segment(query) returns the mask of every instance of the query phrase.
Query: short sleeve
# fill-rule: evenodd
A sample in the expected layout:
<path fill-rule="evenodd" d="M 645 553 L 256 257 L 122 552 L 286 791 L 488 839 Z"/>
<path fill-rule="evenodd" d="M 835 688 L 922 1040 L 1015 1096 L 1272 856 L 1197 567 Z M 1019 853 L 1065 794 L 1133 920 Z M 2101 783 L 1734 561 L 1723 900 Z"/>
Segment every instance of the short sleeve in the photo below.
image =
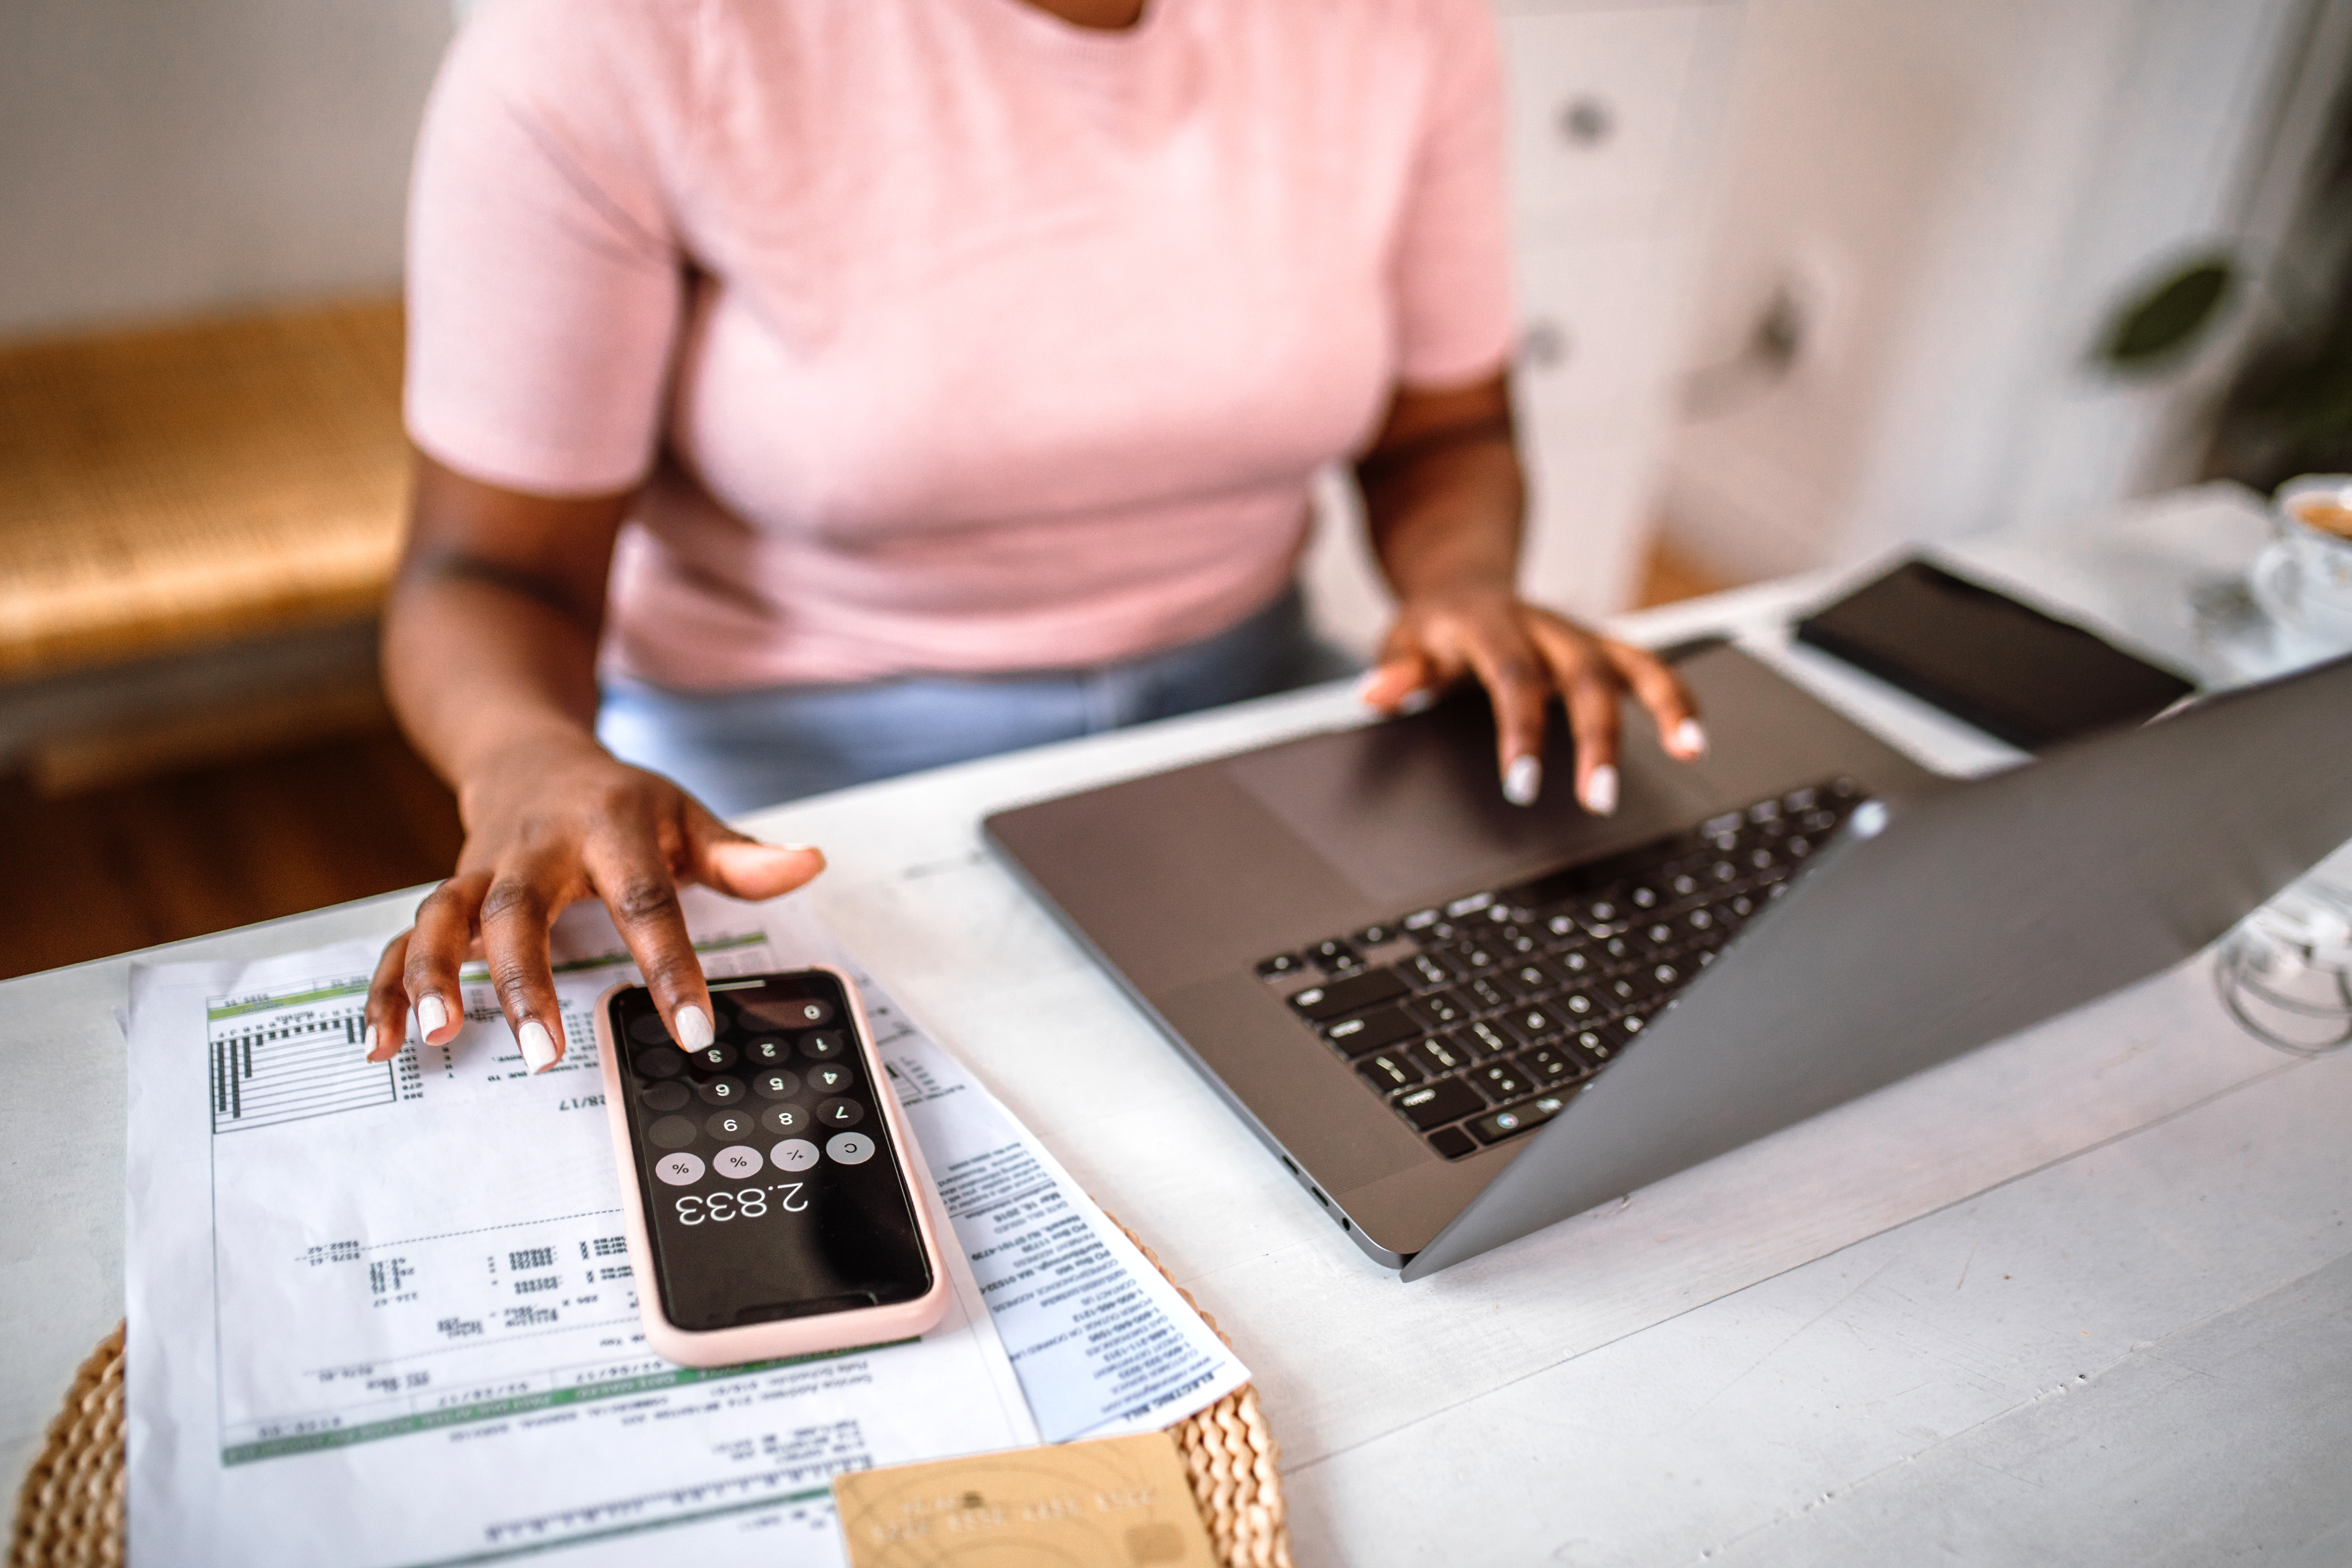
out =
<path fill-rule="evenodd" d="M 682 311 L 683 268 L 663 184 L 660 128 L 685 79 L 680 29 L 664 26 L 662 8 L 639 0 L 489 0 L 459 33 L 427 104 L 412 180 L 408 232 L 406 423 L 418 447 L 455 469 L 506 488 L 552 495 L 596 494 L 628 488 L 647 474 L 660 445 L 667 377 Z"/>
<path fill-rule="evenodd" d="M 1505 164 L 1502 84 L 1495 23 L 1486 0 L 1438 0 L 1428 8 L 1434 58 L 1418 153 L 1403 201 L 1394 263 L 1400 381 L 1426 387 L 1459 385 L 1497 372 L 1507 359 L 1514 332 Z"/>

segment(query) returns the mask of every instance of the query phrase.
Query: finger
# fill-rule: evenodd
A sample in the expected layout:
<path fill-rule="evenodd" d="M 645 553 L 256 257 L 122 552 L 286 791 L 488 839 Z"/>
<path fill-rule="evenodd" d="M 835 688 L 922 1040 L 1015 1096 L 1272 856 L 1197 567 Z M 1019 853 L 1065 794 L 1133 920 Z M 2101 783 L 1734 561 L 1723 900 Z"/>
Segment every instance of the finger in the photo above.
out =
<path fill-rule="evenodd" d="M 697 802 L 688 801 L 686 813 L 687 862 L 694 879 L 732 898 L 753 901 L 778 897 L 807 883 L 825 868 L 824 853 L 810 845 L 770 845 L 733 830 Z"/>
<path fill-rule="evenodd" d="M 1465 638 L 1465 654 L 1490 698 L 1496 724 L 1497 763 L 1506 799 L 1520 806 L 1533 805 L 1541 792 L 1545 708 L 1553 689 L 1551 673 L 1538 648 L 1514 622 L 1506 627 L 1484 626 Z"/>
<path fill-rule="evenodd" d="M 649 822 L 618 824 L 618 831 L 601 833 L 587 846 L 590 879 L 639 969 L 673 1039 L 686 1051 L 699 1051 L 714 1040 L 713 1010 L 704 975 L 678 899 L 676 879 Z"/>
<path fill-rule="evenodd" d="M 1381 662 L 1367 675 L 1358 689 L 1359 701 L 1386 715 L 1423 712 L 1434 702 L 1438 682 L 1431 660 L 1418 648 L 1406 644 L 1385 652 Z"/>
<path fill-rule="evenodd" d="M 1535 635 L 1563 695 L 1576 754 L 1575 794 L 1585 810 L 1598 816 L 1612 815 L 1619 799 L 1620 680 L 1612 667 L 1594 653 L 1590 640 L 1567 629 L 1538 623 Z"/>
<path fill-rule="evenodd" d="M 1410 667 L 1412 685 L 1405 689 L 1427 689 L 1433 702 L 1436 693 L 1472 672 L 1460 633 L 1465 622 L 1458 613 L 1402 616 L 1391 625 L 1376 658 L 1379 669 L 1396 665 Z"/>
<path fill-rule="evenodd" d="M 478 871 L 449 879 L 434 890 L 419 907 L 406 946 L 402 980 L 408 1005 L 415 1010 L 420 1036 L 425 1043 L 446 1044 L 462 1026 L 465 1016 L 458 973 L 473 942 L 481 900 L 489 884 L 489 874 Z"/>
<path fill-rule="evenodd" d="M 527 1069 L 534 1074 L 554 1065 L 563 1054 L 563 1037 L 549 955 L 549 931 L 559 906 L 553 867 L 543 863 L 540 866 L 502 869 L 490 883 L 479 907 L 483 958 L 503 1013 L 513 1030 Z"/>
<path fill-rule="evenodd" d="M 403 1047 L 406 1037 L 409 1003 L 402 980 L 411 932 L 404 931 L 386 944 L 373 976 L 364 1011 L 366 1061 L 382 1062 L 391 1059 Z"/>
<path fill-rule="evenodd" d="M 1648 651 L 1602 638 L 1599 644 L 1602 655 L 1626 682 L 1655 722 L 1663 747 L 1671 754 L 1686 763 L 1705 755 L 1707 742 L 1698 718 L 1696 700 L 1671 668 Z"/>

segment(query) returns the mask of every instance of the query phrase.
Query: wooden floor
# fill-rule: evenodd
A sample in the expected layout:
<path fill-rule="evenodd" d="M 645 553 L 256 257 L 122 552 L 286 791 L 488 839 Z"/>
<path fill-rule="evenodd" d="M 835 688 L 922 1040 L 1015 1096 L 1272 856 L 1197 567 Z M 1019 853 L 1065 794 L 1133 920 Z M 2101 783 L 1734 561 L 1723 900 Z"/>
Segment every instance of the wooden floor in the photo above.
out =
<path fill-rule="evenodd" d="M 55 967 L 391 890 L 446 875 L 461 845 L 455 799 L 397 737 L 387 734 L 262 757 L 57 800 L 43 798 L 22 778 L 0 779 L 0 883 L 16 890 L 0 907 L 0 977 Z"/>
<path fill-rule="evenodd" d="M 453 865 L 463 837 L 453 797 L 398 737 L 387 732 L 107 788 L 60 800 L 45 798 L 24 778 L 0 778 L 0 885 L 16 890 L 0 907 L 0 978 L 52 968 L 438 879 Z M 1720 586 L 1664 554 L 1654 560 L 1641 602 L 1660 604 Z"/>

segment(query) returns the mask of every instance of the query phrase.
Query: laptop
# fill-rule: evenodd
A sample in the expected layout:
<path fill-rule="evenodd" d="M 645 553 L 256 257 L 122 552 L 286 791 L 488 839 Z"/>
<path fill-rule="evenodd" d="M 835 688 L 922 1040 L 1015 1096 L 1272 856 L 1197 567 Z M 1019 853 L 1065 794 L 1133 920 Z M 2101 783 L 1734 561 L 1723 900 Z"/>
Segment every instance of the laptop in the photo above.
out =
<path fill-rule="evenodd" d="M 1000 813 L 985 822 L 991 842 L 1367 1256 L 1412 1280 L 1602 1203 L 2179 963 L 2352 836 L 2352 658 L 2195 703 L 2158 721 L 2054 748 L 2032 763 L 1970 783 L 1936 776 L 1737 647 L 1715 643 L 1676 660 L 1705 712 L 1712 748 L 1696 765 L 1667 759 L 1642 718 L 1625 723 L 1619 814 L 1591 817 L 1559 787 L 1525 811 L 1499 798 L 1490 711 L 1473 688 L 1415 717 L 1315 735 Z M 1572 777 L 1570 747 L 1555 710 L 1544 776 Z"/>

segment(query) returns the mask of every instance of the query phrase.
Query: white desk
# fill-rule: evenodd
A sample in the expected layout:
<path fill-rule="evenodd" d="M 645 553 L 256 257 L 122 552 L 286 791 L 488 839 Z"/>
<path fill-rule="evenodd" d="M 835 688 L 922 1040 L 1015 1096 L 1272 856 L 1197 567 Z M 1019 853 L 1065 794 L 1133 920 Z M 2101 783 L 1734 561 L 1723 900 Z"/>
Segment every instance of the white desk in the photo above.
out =
<path fill-rule="evenodd" d="M 2314 1563 L 2352 1557 L 2352 1053 L 2303 1063 L 2253 1042 L 2223 1018 L 2200 962 L 1409 1288 L 1370 1264 L 982 848 L 976 821 L 995 807 L 1347 721 L 1348 694 L 1330 689 L 860 789 L 760 815 L 756 832 L 824 845 L 834 863 L 812 896 L 906 1005 L 962 1055 L 1227 1328 L 1255 1371 L 1284 1453 L 1304 1563 L 1569 1563 L 2208 1562 L 2242 1552 Z M 0 985 L 9 1098 L 0 1433 L 17 1475 L 77 1361 L 121 1313 L 122 1047 L 113 1022 L 127 959 L 115 959 Z M 1961 554 L 1982 569 L 2042 579 L 2102 616 L 2137 609 L 2141 639 L 2193 664 L 2185 629 L 2158 615 L 2185 576 L 2245 559 L 2260 537 L 2252 513 L 2210 500 L 2077 541 L 1995 542 Z M 1636 617 L 1627 626 L 1657 641 L 1727 626 L 1948 765 L 1999 766 L 2000 751 L 1822 661 L 1773 651 L 1772 623 L 1815 584 L 1781 584 Z M 182 944 L 172 957 L 227 956 L 307 947 L 399 924 L 412 893 Z"/>

